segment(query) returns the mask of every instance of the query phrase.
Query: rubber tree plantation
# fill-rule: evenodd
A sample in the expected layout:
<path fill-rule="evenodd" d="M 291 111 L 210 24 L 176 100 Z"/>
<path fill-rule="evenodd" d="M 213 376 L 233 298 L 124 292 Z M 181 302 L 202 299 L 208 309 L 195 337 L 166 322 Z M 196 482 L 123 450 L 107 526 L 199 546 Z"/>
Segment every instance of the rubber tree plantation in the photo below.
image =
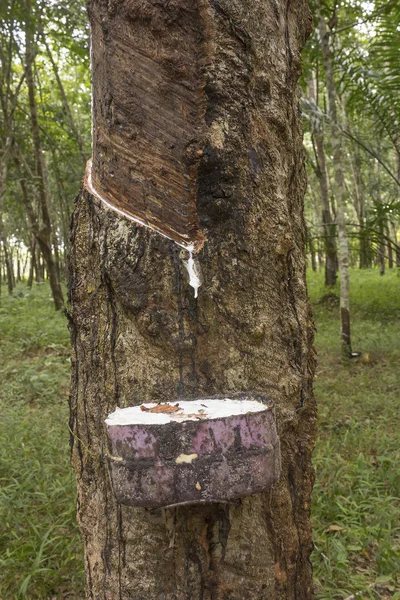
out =
<path fill-rule="evenodd" d="M 72 458 L 78 485 L 78 518 L 84 542 L 87 598 L 110 600 L 307 600 L 312 597 L 310 499 L 313 480 L 311 457 L 314 443 L 316 411 L 312 388 L 314 370 L 313 327 L 305 284 L 305 225 L 302 210 L 306 184 L 298 85 L 301 68 L 300 53 L 313 26 L 307 2 L 274 0 L 201 0 L 195 1 L 89 0 L 93 102 L 93 154 L 72 216 L 68 311 L 73 350 L 70 416 Z M 230 502 L 206 502 L 153 509 L 117 501 L 112 474 L 116 458 L 108 442 L 106 420 L 116 409 L 138 405 L 169 406 L 194 398 L 233 397 L 262 395 L 273 403 L 280 446 L 280 478 L 265 491 L 243 496 Z"/>

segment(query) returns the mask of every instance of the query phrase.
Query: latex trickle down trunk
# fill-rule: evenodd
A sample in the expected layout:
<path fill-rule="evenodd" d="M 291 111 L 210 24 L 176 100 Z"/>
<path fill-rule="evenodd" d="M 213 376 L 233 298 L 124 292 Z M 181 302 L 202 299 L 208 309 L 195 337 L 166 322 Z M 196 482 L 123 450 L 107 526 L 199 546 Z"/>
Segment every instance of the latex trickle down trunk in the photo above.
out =
<path fill-rule="evenodd" d="M 196 2 L 153 0 L 91 0 L 89 9 L 92 30 L 94 141 L 93 167 L 87 171 L 86 186 L 76 200 L 71 232 L 69 317 L 73 349 L 70 421 L 73 465 L 77 476 L 79 522 L 85 545 L 87 597 L 94 600 L 308 600 L 312 597 L 310 503 L 313 475 L 311 457 L 315 436 L 315 407 L 312 384 L 316 358 L 312 349 L 313 326 L 305 283 L 305 227 L 302 207 L 306 185 L 297 81 L 301 70 L 300 51 L 311 28 L 311 16 L 306 2 L 269 0 L 203 0 Z M 147 402 L 231 394 L 258 390 L 274 401 L 282 450 L 282 476 L 270 492 L 246 498 L 234 505 L 217 504 L 169 509 L 155 513 L 117 503 L 110 480 L 104 420 L 115 409 Z M 189 263 L 188 246 L 193 244 L 193 259 L 200 261 L 204 282 L 195 299 L 182 259 Z M 106 207 L 110 202 L 133 220 L 125 219 Z"/>

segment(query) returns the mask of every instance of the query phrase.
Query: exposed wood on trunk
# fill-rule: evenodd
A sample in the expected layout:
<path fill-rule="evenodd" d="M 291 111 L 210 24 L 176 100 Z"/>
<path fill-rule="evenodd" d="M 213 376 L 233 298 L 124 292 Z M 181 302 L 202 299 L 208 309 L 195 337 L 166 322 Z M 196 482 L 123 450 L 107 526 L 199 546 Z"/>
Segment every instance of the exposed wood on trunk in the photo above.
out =
<path fill-rule="evenodd" d="M 87 175 L 87 185 L 104 199 L 125 213 L 184 245 L 193 245 L 200 250 L 205 238 L 200 231 L 196 207 L 197 173 L 205 142 L 205 86 L 204 69 L 212 59 L 212 47 L 209 42 L 207 1 L 201 0 L 190 4 L 171 2 L 162 6 L 157 2 L 147 5 L 140 1 L 122 2 L 118 8 L 107 8 L 107 2 L 92 2 L 90 6 L 92 37 L 91 47 L 93 80 L 93 165 Z M 218 144 L 222 144 L 225 133 L 223 122 L 216 121 L 210 133 Z"/>

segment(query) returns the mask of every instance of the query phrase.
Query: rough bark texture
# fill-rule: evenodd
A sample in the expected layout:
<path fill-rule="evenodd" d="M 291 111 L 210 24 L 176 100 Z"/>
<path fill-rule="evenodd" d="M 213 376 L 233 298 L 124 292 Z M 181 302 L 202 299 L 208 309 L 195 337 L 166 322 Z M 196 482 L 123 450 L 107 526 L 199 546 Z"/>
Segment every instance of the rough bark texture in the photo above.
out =
<path fill-rule="evenodd" d="M 72 458 L 78 481 L 78 514 L 86 551 L 87 598 L 113 600 L 248 600 L 287 599 L 308 600 L 312 597 L 310 555 L 312 544 L 309 511 L 313 475 L 311 460 L 315 430 L 315 405 L 311 386 L 316 361 L 312 347 L 313 329 L 305 283 L 305 228 L 303 218 L 305 179 L 297 85 L 300 68 L 300 53 L 311 24 L 308 7 L 303 1 L 209 0 L 190 12 L 201 54 L 206 43 L 211 55 L 201 74 L 205 79 L 204 94 L 203 155 L 199 163 L 196 200 L 199 223 L 208 240 L 199 255 L 204 281 L 197 300 L 188 284 L 179 246 L 147 228 L 139 228 L 109 210 L 85 190 L 77 198 L 72 224 L 72 247 L 70 261 L 69 316 L 73 347 L 71 404 Z M 269 492 L 247 498 L 235 505 L 218 504 L 170 509 L 156 513 L 116 503 L 110 482 L 104 419 L 117 405 L 121 407 L 150 401 L 240 392 L 262 392 L 275 402 L 282 453 L 282 476 Z M 107 20 L 119 19 L 126 13 L 125 31 L 147 31 L 150 44 L 165 36 L 179 57 L 180 41 L 173 34 L 186 4 L 176 2 L 128 0 L 117 2 L 97 0 L 91 2 L 91 14 L 107 10 Z M 95 95 L 102 91 L 101 69 L 94 84 Z M 132 68 L 141 68 L 147 57 L 138 55 Z M 177 77 L 171 69 L 171 83 Z"/>

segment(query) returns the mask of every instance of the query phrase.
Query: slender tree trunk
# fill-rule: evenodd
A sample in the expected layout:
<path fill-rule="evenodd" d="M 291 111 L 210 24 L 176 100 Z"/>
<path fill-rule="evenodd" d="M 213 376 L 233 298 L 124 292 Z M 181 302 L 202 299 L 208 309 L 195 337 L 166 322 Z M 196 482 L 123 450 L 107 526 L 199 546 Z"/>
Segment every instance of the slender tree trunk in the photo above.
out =
<path fill-rule="evenodd" d="M 36 253 L 35 251 L 36 256 L 35 265 L 35 280 L 37 283 L 41 283 L 43 279 L 42 277 L 41 262 L 41 256 L 40 249 L 36 247 Z"/>
<path fill-rule="evenodd" d="M 32 288 L 34 276 L 36 260 L 36 240 L 34 239 L 31 245 L 29 250 L 30 252 L 30 264 L 27 285 L 30 288 Z"/>
<path fill-rule="evenodd" d="M 359 242 L 359 265 L 360 269 L 371 268 L 371 246 L 369 232 L 365 227 L 367 223 L 367 213 L 363 182 L 362 181 L 361 172 L 359 148 L 351 148 L 349 160 L 352 173 L 355 195 L 355 199 L 354 206 L 360 227 Z"/>
<path fill-rule="evenodd" d="M 342 347 L 344 355 L 352 356 L 350 324 L 350 309 L 349 294 L 350 288 L 349 265 L 349 249 L 346 229 L 345 204 L 345 188 L 343 170 L 343 162 L 340 130 L 337 111 L 336 90 L 333 72 L 332 59 L 329 44 L 329 35 L 324 18 L 318 12 L 318 22 L 325 72 L 329 105 L 329 113 L 331 121 L 331 135 L 333 158 L 336 206 L 336 220 L 338 228 L 339 246 L 338 256 L 339 260 L 340 282 L 340 302 Z"/>
<path fill-rule="evenodd" d="M 393 247 L 391 237 L 391 225 L 389 221 L 388 220 L 386 227 L 387 246 L 388 254 L 388 267 L 389 269 L 393 269 L 394 264 L 393 255 Z"/>
<path fill-rule="evenodd" d="M 21 282 L 22 281 L 21 272 L 21 265 L 20 254 L 20 250 L 17 246 L 16 254 L 17 272 L 17 282 Z"/>
<path fill-rule="evenodd" d="M 324 235 L 325 255 L 326 259 L 325 264 L 325 285 L 331 287 L 336 284 L 337 276 L 337 267 L 338 261 L 336 245 L 336 226 L 332 217 L 329 200 L 329 181 L 324 144 L 324 133 L 322 124 L 318 125 L 313 133 L 313 139 L 314 137 L 317 164 L 316 173 L 319 182 L 322 212 L 322 222 L 324 230 Z M 311 97 L 317 105 L 316 79 L 313 76 L 309 84 L 309 93 Z"/>
<path fill-rule="evenodd" d="M 400 242 L 397 237 L 397 232 L 395 224 L 393 227 L 393 238 L 396 245 L 396 249 L 395 253 L 397 269 L 397 275 L 400 276 Z M 399 180 L 400 180 L 400 153 L 395 150 L 395 163 L 396 173 Z M 400 201 L 400 188 L 398 188 L 398 198 Z"/>
<path fill-rule="evenodd" d="M 308 229 L 308 243 L 310 252 L 311 260 L 311 265 L 313 272 L 316 272 L 317 270 L 316 253 L 314 239 L 311 233 Z"/>
<path fill-rule="evenodd" d="M 2 235 L 2 240 L 4 256 L 6 271 L 6 277 L 8 292 L 11 295 L 15 286 L 15 280 L 13 272 L 13 263 L 9 248 L 7 239 L 4 233 Z"/>
<path fill-rule="evenodd" d="M 22 280 L 25 280 L 25 276 L 29 259 L 29 252 L 25 252 L 24 259 L 22 265 Z"/>
<path fill-rule="evenodd" d="M 379 234 L 378 257 L 378 261 L 380 274 L 382 277 L 385 273 L 385 242 L 384 235 L 385 237 L 386 216 L 379 209 Z M 379 161 L 377 164 L 377 197 L 378 209 L 382 206 L 381 188 L 381 171 Z M 378 149 L 379 155 L 381 150 L 380 146 L 380 142 L 378 142 Z"/>
<path fill-rule="evenodd" d="M 145 147 L 154 153 L 153 181 L 158 182 L 157 159 L 170 123 L 193 118 L 181 103 L 189 89 L 186 74 L 198 60 L 197 100 L 205 108 L 197 125 L 201 159 L 196 174 L 188 174 L 188 186 L 195 186 L 199 224 L 208 239 L 198 258 L 205 278 L 197 299 L 185 276 L 186 251 L 147 227 L 138 227 L 108 209 L 85 189 L 77 198 L 73 217 L 70 261 L 69 314 L 73 351 L 71 402 L 72 458 L 77 477 L 79 522 L 84 540 L 88 598 L 110 600 L 270 600 L 309 600 L 312 596 L 311 567 L 310 495 L 313 479 L 311 454 L 314 442 L 315 408 L 311 386 L 316 361 L 311 347 L 313 330 L 305 283 L 305 228 L 303 217 L 305 182 L 297 86 L 300 69 L 300 50 L 312 24 L 306 3 L 247 0 L 224 6 L 217 2 L 144 4 L 138 1 L 121 1 L 108 10 L 101 0 L 91 0 L 95 133 L 112 146 L 114 131 L 129 135 L 133 177 L 132 190 L 137 190 Z M 148 511 L 116 503 L 108 473 L 104 420 L 113 409 L 146 401 L 231 393 L 240 390 L 262 390 L 275 401 L 283 464 L 283 475 L 270 491 L 244 499 L 235 505 L 215 504 Z M 165 148 L 183 169 L 193 142 L 184 127 L 173 132 Z M 106 102 L 111 102 L 120 123 L 107 122 L 96 128 Z M 147 81 L 146 107 L 134 100 Z M 152 123 L 162 115 L 163 127 L 155 130 Z M 166 181 L 178 201 L 181 192 Z"/>
<path fill-rule="evenodd" d="M 62 257 L 62 276 L 66 278 L 67 274 L 66 256 L 68 255 L 70 242 L 69 237 L 69 224 L 71 208 L 68 205 L 65 192 L 63 180 L 59 169 L 57 156 L 53 149 L 52 155 L 53 161 L 53 167 L 58 193 L 58 197 L 59 205 L 58 203 L 61 225 L 61 229 L 63 250 Z"/>
<path fill-rule="evenodd" d="M 58 240 L 56 235 L 53 235 L 53 244 L 55 260 L 56 267 L 58 279 L 61 280 L 61 275 L 60 262 L 59 251 Z"/>
<path fill-rule="evenodd" d="M 27 7 L 29 12 L 29 17 L 26 29 L 26 79 L 28 90 L 29 103 L 32 133 L 35 158 L 39 200 L 42 223 L 39 231 L 37 235 L 37 240 L 47 266 L 54 303 L 56 310 L 62 309 L 64 302 L 61 287 L 52 253 L 51 244 L 52 229 L 46 185 L 42 151 L 35 94 L 35 85 L 32 66 L 32 31 L 31 4 L 30 0 L 26 0 Z"/>
<path fill-rule="evenodd" d="M 384 239 L 385 231 L 384 229 L 385 225 L 382 217 L 379 222 L 379 238 L 378 257 L 379 271 L 382 277 L 385 273 L 385 241 Z"/>

